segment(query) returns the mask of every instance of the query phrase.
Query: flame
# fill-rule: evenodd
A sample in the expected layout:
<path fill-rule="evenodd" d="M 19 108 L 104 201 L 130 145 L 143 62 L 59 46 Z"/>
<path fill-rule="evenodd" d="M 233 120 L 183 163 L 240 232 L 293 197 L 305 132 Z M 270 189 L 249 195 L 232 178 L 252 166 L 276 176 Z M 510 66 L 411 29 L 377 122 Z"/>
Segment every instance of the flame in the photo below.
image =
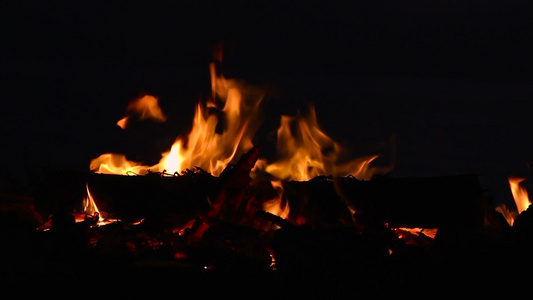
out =
<path fill-rule="evenodd" d="M 515 221 L 519 214 L 526 210 L 531 204 L 526 188 L 519 184 L 528 178 L 512 176 L 508 176 L 508 180 L 511 192 L 516 205 L 516 211 L 509 209 L 507 205 L 502 204 L 496 207 L 496 211 L 502 214 L 510 226 L 513 226 Z"/>
<path fill-rule="evenodd" d="M 84 200 L 84 212 L 88 214 L 92 214 L 97 213 L 99 214 L 99 220 L 102 221 L 103 219 L 101 214 L 97 207 L 91 194 L 87 182 L 86 184 L 86 190 L 87 194 Z"/>
<path fill-rule="evenodd" d="M 525 178 L 510 176 L 508 179 L 511 191 L 517 208 L 519 214 L 527 209 L 531 203 L 529 199 L 527 190 L 522 186 L 520 186 L 520 183 L 526 179 L 527 178 Z"/>
<path fill-rule="evenodd" d="M 181 152 L 182 144 L 181 146 L 181 141 L 178 141 L 172 145 L 170 152 L 163 154 L 163 158 L 161 159 L 160 164 L 165 167 L 164 168 L 167 172 L 171 172 L 172 173 L 177 172 L 181 169 L 181 165 L 184 158 L 183 157 L 180 152 Z"/>
<path fill-rule="evenodd" d="M 119 221 L 118 219 L 106 218 L 103 215 L 98 208 L 95 201 L 93 196 L 90 191 L 88 184 L 87 182 L 86 185 L 86 192 L 87 192 L 86 196 L 83 201 L 84 205 L 84 213 L 87 215 L 97 216 L 98 218 L 97 222 L 96 223 L 97 226 L 102 226 L 110 224 Z M 144 220 L 145 219 L 142 219 L 137 222 L 131 223 L 128 225 L 137 225 L 141 224 Z"/>
<path fill-rule="evenodd" d="M 309 114 L 305 116 L 298 115 L 294 117 L 286 116 L 281 116 L 281 123 L 277 133 L 277 148 L 278 154 L 281 158 L 276 162 L 266 166 L 265 171 L 281 179 L 287 180 L 305 181 L 320 175 L 329 175 L 337 177 L 350 175 L 350 174 L 361 179 L 368 179 L 372 177 L 376 171 L 375 169 L 370 167 L 370 163 L 378 157 L 377 155 L 363 157 L 346 162 L 341 163 L 339 158 L 342 150 L 341 146 L 334 141 L 321 130 L 318 124 L 315 109 L 311 105 Z"/>
<path fill-rule="evenodd" d="M 151 95 L 146 95 L 130 102 L 127 107 L 126 112 L 126 116 L 117 122 L 117 125 L 123 129 L 126 129 L 129 120 L 132 114 L 138 114 L 139 120 L 150 119 L 156 120 L 162 122 L 166 121 L 167 117 L 163 115 L 161 108 L 159 107 L 158 98 Z"/>
<path fill-rule="evenodd" d="M 284 219 L 288 219 L 290 209 L 288 203 L 285 201 L 283 201 L 283 194 L 284 190 L 282 184 L 280 180 L 274 180 L 270 182 L 272 186 L 277 192 L 277 196 L 270 200 L 263 203 L 263 210 L 270 213 L 278 216 Z"/>
<path fill-rule="evenodd" d="M 146 166 L 141 163 L 127 160 L 124 155 L 108 153 L 92 160 L 89 168 L 94 172 L 113 174 L 147 174 L 150 170 L 170 174 L 181 173 L 187 169 L 200 168 L 218 177 L 230 162 L 253 147 L 252 138 L 261 121 L 258 117 L 264 91 L 247 86 L 236 80 L 227 79 L 217 73 L 215 62 L 210 67 L 212 94 L 205 103 L 199 102 L 196 108 L 191 131 L 186 136 L 178 137 L 168 152 L 162 153 L 162 157 L 158 164 L 151 166 Z M 304 181 L 322 175 L 338 177 L 352 175 L 362 180 L 370 179 L 378 171 L 386 172 L 392 167 L 382 170 L 370 165 L 379 155 L 366 156 L 346 161 L 346 150 L 323 132 L 318 124 L 315 109 L 311 105 L 308 115 L 282 116 L 279 129 L 277 131 L 277 150 L 279 159 L 271 163 L 261 160 L 253 170 L 266 172 L 281 180 L 291 180 Z M 147 95 L 134 101 L 128 105 L 127 112 L 137 112 L 141 118 L 152 118 L 162 121 L 166 119 L 158 105 L 157 98 Z M 119 126 L 125 128 L 128 118 L 118 121 Z M 216 56 L 221 63 L 222 56 L 219 52 Z"/>
<path fill-rule="evenodd" d="M 246 107 L 241 90 L 234 86 L 234 82 L 218 78 L 215 85 L 217 95 L 225 97 L 225 103 L 221 113 L 225 118 L 225 127 L 224 132 L 220 134 L 216 132 L 219 120 L 216 114 L 208 114 L 200 104 L 197 107 L 192 129 L 187 138 L 187 147 L 181 139 L 177 140 L 169 153 L 164 156 L 158 167 L 160 171 L 165 170 L 169 172 L 179 172 L 196 166 L 208 171 L 217 177 L 235 156 L 237 152 L 243 153 L 253 148 L 252 135 L 248 132 L 250 123 L 255 118 L 261 98 L 257 100 L 252 107 Z M 216 108 L 214 101 L 207 102 L 207 107 Z"/>
<path fill-rule="evenodd" d="M 99 156 L 91 161 L 90 166 L 90 170 L 97 173 L 110 174 L 143 174 L 148 172 L 149 167 L 141 165 L 141 164 L 127 160 L 125 155 L 121 154 L 110 153 L 106 153 Z"/>
<path fill-rule="evenodd" d="M 90 168 L 93 172 L 112 174 L 145 174 L 150 170 L 169 173 L 180 173 L 185 170 L 200 167 L 217 177 L 237 154 L 245 153 L 253 147 L 252 138 L 259 118 L 257 116 L 263 95 L 263 91 L 244 87 L 238 80 L 230 80 L 216 74 L 214 62 L 210 67 L 212 83 L 213 95 L 205 104 L 199 103 L 196 108 L 192 129 L 185 138 L 178 138 L 172 146 L 169 152 L 163 153 L 160 162 L 153 166 L 145 166 L 140 163 L 127 160 L 125 156 L 120 154 L 107 153 L 91 161 Z M 162 112 L 151 106 L 147 109 L 146 103 L 157 104 L 157 99 L 151 96 L 146 96 L 136 101 L 135 107 L 140 104 L 143 109 L 142 117 L 163 117 Z M 211 112 L 219 110 L 219 114 Z M 223 132 L 218 132 L 221 126 Z M 120 120 L 119 125 L 124 122 Z"/>
<path fill-rule="evenodd" d="M 105 220 L 99 210 L 89 189 L 88 183 L 86 183 L 86 190 L 87 194 L 84 200 L 84 211 L 86 214 L 93 215 L 97 214 L 98 218 L 98 224 L 103 223 Z"/>

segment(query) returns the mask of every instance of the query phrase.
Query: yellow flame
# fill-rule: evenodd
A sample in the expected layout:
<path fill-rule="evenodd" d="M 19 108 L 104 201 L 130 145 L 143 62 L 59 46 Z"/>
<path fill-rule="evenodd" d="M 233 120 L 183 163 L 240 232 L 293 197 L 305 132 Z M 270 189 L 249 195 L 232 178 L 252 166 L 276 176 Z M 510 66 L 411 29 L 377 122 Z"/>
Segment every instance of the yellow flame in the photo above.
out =
<path fill-rule="evenodd" d="M 86 183 L 86 190 L 87 194 L 85 199 L 84 200 L 84 213 L 93 215 L 94 213 L 98 213 L 98 222 L 102 222 L 105 220 L 104 219 L 94 201 L 94 199 L 89 189 L 88 183 Z"/>
<path fill-rule="evenodd" d="M 180 153 L 181 149 L 181 141 L 178 141 L 172 145 L 170 152 L 163 154 L 163 157 L 160 162 L 160 165 L 163 166 L 164 170 L 169 173 L 179 172 L 180 169 L 181 171 L 181 164 L 183 160 L 183 158 Z"/>
<path fill-rule="evenodd" d="M 127 107 L 126 112 L 126 116 L 117 122 L 117 125 L 123 129 L 125 129 L 130 118 L 130 115 L 134 113 L 138 114 L 139 120 L 150 119 L 156 120 L 162 122 L 166 121 L 167 117 L 163 113 L 160 107 L 159 108 L 158 98 L 151 95 L 146 95 L 130 102 Z"/>
<path fill-rule="evenodd" d="M 94 215 L 96 212 L 98 215 L 98 220 L 96 223 L 97 226 L 102 226 L 107 225 L 121 220 L 109 218 L 107 218 L 101 213 L 97 206 L 93 196 L 90 191 L 88 184 L 87 182 L 86 184 L 86 192 L 87 192 L 86 196 L 83 201 L 84 205 L 84 213 L 88 215 Z M 130 225 L 137 225 L 143 222 L 144 218 L 138 221 L 139 222 L 130 223 Z"/>

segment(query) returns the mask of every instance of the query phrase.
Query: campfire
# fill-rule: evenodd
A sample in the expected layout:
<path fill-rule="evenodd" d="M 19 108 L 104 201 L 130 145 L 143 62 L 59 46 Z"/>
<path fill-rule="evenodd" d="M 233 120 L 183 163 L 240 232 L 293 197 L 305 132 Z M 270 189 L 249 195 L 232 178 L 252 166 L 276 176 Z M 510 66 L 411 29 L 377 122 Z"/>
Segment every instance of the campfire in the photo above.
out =
<path fill-rule="evenodd" d="M 40 215 L 47 216 L 38 227 L 34 247 L 42 258 L 60 260 L 63 255 L 93 262 L 117 262 L 138 267 L 164 265 L 190 272 L 213 271 L 252 273 L 312 275 L 321 278 L 349 271 L 356 279 L 379 286 L 402 287 L 429 274 L 442 280 L 442 272 L 465 266 L 477 276 L 486 271 L 486 261 L 494 261 L 511 249 L 526 253 L 532 247 L 528 191 L 519 183 L 525 179 L 512 177 L 508 179 L 517 210 L 503 206 L 495 209 L 481 188 L 476 175 L 464 175 L 421 178 L 394 178 L 387 175 L 394 166 L 375 163 L 380 154 L 352 158 L 348 150 L 321 129 L 314 107 L 309 107 L 306 113 L 280 117 L 275 142 L 276 154 L 274 158 L 262 156 L 261 146 L 253 140 L 261 124 L 265 90 L 247 85 L 242 81 L 225 78 L 216 68 L 223 62 L 220 54 L 210 66 L 212 94 L 197 104 L 190 132 L 180 135 L 156 165 L 146 165 L 118 153 L 104 153 L 90 162 L 90 173 L 55 170 L 48 171 L 33 201 Z M 116 125 L 127 131 L 130 123 L 149 119 L 162 123 L 168 119 L 156 96 L 146 94 L 128 103 L 125 116 Z"/>

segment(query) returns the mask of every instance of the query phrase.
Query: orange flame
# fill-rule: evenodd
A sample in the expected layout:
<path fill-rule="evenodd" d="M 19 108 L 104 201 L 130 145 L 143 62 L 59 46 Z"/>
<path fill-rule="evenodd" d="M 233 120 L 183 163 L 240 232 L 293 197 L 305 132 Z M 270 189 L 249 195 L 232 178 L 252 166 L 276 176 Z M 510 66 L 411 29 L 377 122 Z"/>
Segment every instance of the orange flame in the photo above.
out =
<path fill-rule="evenodd" d="M 140 163 L 128 161 L 124 155 L 107 153 L 91 161 L 90 168 L 93 172 L 112 174 L 126 174 L 130 173 L 145 174 L 150 170 L 171 173 L 180 173 L 185 170 L 199 167 L 214 175 L 218 176 L 237 154 L 245 153 L 253 147 L 252 139 L 256 123 L 260 120 L 257 116 L 263 96 L 263 92 L 256 89 L 247 89 L 239 82 L 235 80 L 229 80 L 217 74 L 213 63 L 210 68 L 212 81 L 213 94 L 217 99 L 209 99 L 205 105 L 198 104 L 196 110 L 191 131 L 185 139 L 177 138 L 170 151 L 162 154 L 162 158 L 159 163 L 153 166 L 145 166 Z M 146 116 L 151 118 L 155 115 L 162 116 L 160 111 L 146 110 Z M 217 114 L 210 113 L 209 109 L 219 109 L 224 119 L 220 120 Z M 217 128 L 221 125 L 220 121 L 222 121 L 224 129 L 222 133 L 217 133 Z M 140 99 L 157 99 L 146 96 Z M 218 107 L 217 103 L 222 103 L 222 108 Z M 153 100 L 147 100 L 153 104 Z M 144 103 L 144 100 L 137 103 Z"/>
<path fill-rule="evenodd" d="M 87 192 L 86 196 L 83 201 L 84 207 L 84 213 L 87 215 L 97 215 L 98 219 L 96 223 L 97 226 L 102 226 L 110 224 L 119 221 L 118 219 L 106 218 L 98 208 L 95 201 L 93 196 L 90 191 L 88 184 L 87 182 L 86 185 L 86 192 Z M 130 225 L 137 225 L 143 222 L 144 218 L 138 221 L 139 222 L 130 223 Z"/>
<path fill-rule="evenodd" d="M 117 125 L 123 129 L 126 129 L 129 120 L 131 115 L 135 113 L 139 115 L 139 120 L 151 119 L 163 122 L 167 119 L 163 114 L 158 102 L 158 98 L 150 95 L 146 95 L 130 102 L 127 107 L 126 112 L 126 116 L 117 122 Z"/>
<path fill-rule="evenodd" d="M 94 172 L 113 174 L 146 174 L 150 170 L 173 174 L 198 167 L 217 177 L 233 159 L 248 151 L 253 147 L 252 138 L 261 121 L 258 117 L 261 103 L 264 95 L 263 90 L 248 87 L 236 80 L 229 80 L 217 74 L 214 62 L 210 66 L 212 95 L 205 104 L 199 103 L 196 108 L 192 129 L 186 137 L 177 139 L 169 151 L 163 154 L 159 163 L 153 166 L 146 166 L 136 162 L 128 161 L 124 155 L 108 153 L 92 160 L 89 168 Z M 280 126 L 277 132 L 277 150 L 279 159 L 272 163 L 260 159 L 253 171 L 264 171 L 282 180 L 291 180 L 304 181 L 322 175 L 338 177 L 351 175 L 364 180 L 369 179 L 379 171 L 388 172 L 391 167 L 380 169 L 370 165 L 378 156 L 376 155 L 366 156 L 347 161 L 343 160 L 345 150 L 322 131 L 318 123 L 314 107 L 310 106 L 309 115 L 282 116 Z M 129 104 L 127 111 L 140 113 L 142 118 L 154 118 L 161 121 L 166 119 L 157 103 L 157 98 L 147 95 Z M 124 128 L 127 122 L 127 117 L 117 124 Z M 219 61 L 221 61 L 221 54 L 217 54 Z"/>
<path fill-rule="evenodd" d="M 321 130 L 318 123 L 314 107 L 310 106 L 310 113 L 306 116 L 299 115 L 295 117 L 281 116 L 281 124 L 278 130 L 277 146 L 278 154 L 281 158 L 276 162 L 266 166 L 265 171 L 275 176 L 280 179 L 301 181 L 305 181 L 320 175 L 329 175 L 337 177 L 350 175 L 350 174 L 361 179 L 369 179 L 376 173 L 376 169 L 370 167 L 370 163 L 378 157 L 377 155 L 358 158 L 344 163 L 339 161 L 340 154 L 342 150 L 341 146 L 334 141 Z"/>
<path fill-rule="evenodd" d="M 178 172 L 195 167 L 199 167 L 209 172 L 215 176 L 219 175 L 234 158 L 237 153 L 241 154 L 250 150 L 253 146 L 252 140 L 260 104 L 263 97 L 262 93 L 253 92 L 249 93 L 238 81 L 226 79 L 220 76 L 215 76 L 215 69 L 212 64 L 211 70 L 214 92 L 223 102 L 221 112 L 224 117 L 224 129 L 222 133 L 217 133 L 216 130 L 220 120 L 216 114 L 209 114 L 207 108 L 218 108 L 214 99 L 208 101 L 205 109 L 201 104 L 197 105 L 191 132 L 187 136 L 186 142 L 181 139 L 176 140 L 169 153 L 165 153 L 159 164 L 153 167 L 161 171 L 165 170 L 171 173 Z"/>
<path fill-rule="evenodd" d="M 149 167 L 141 165 L 138 163 L 127 160 L 125 155 L 112 153 L 106 153 L 108 154 L 103 154 L 96 158 L 91 161 L 90 166 L 90 170 L 97 173 L 110 174 L 144 174 L 148 172 Z"/>
<path fill-rule="evenodd" d="M 263 210 L 270 213 L 278 216 L 284 219 L 288 219 L 290 209 L 289 208 L 289 204 L 283 200 L 283 194 L 284 190 L 282 184 L 280 180 L 271 181 L 272 186 L 277 192 L 277 196 L 270 200 L 263 203 Z"/>
<path fill-rule="evenodd" d="M 511 191 L 519 214 L 524 211 L 531 205 L 531 201 L 529 199 L 527 190 L 522 186 L 519 184 L 527 178 L 524 178 L 511 176 L 508 178 Z"/>
<path fill-rule="evenodd" d="M 93 214 L 98 213 L 99 219 L 99 221 L 103 221 L 103 218 L 95 203 L 91 193 L 90 192 L 87 182 L 86 185 L 86 190 L 87 194 L 84 200 L 84 213 L 89 214 Z"/>
<path fill-rule="evenodd" d="M 527 190 L 519 184 L 528 178 L 517 177 L 515 176 L 509 176 L 508 180 L 511 192 L 516 205 L 517 210 L 516 211 L 508 209 L 507 205 L 503 204 L 497 207 L 496 206 L 496 211 L 501 213 L 504 217 L 510 226 L 513 226 L 515 221 L 519 214 L 526 210 L 531 204 Z"/>

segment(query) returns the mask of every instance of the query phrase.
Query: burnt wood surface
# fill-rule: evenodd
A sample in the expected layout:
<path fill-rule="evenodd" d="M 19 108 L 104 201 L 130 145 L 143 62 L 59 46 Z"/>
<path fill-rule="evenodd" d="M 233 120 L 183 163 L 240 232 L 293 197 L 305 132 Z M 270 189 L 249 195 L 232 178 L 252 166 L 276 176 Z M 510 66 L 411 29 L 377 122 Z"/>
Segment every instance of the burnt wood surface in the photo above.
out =
<path fill-rule="evenodd" d="M 374 219 L 378 222 L 386 222 L 392 227 L 413 227 L 436 228 L 461 226 L 470 228 L 482 226 L 486 214 L 491 208 L 480 186 L 477 175 L 459 175 L 421 178 L 411 177 L 406 178 L 378 177 L 368 181 L 361 181 L 351 177 L 338 178 L 318 177 L 306 182 L 283 182 L 284 193 L 290 208 L 289 220 L 302 216 L 306 219 L 306 224 L 314 226 L 335 226 L 351 222 L 351 214 L 354 210 L 360 221 Z M 81 211 L 87 183 L 99 209 L 110 218 L 117 218 L 132 222 L 148 216 L 159 216 L 170 213 L 192 215 L 209 210 L 220 194 L 243 189 L 249 185 L 249 179 L 238 182 L 232 179 L 232 173 L 241 169 L 235 167 L 226 171 L 219 178 L 201 170 L 191 171 L 180 176 L 167 177 L 154 173 L 143 176 L 126 176 L 63 171 L 47 172 L 36 192 L 35 201 L 36 207 L 46 220 L 50 214 Z M 251 188 L 251 192 L 260 193 L 264 191 Z M 225 207 L 229 203 L 219 203 Z"/>
<path fill-rule="evenodd" d="M 128 176 L 97 174 L 89 174 L 87 182 L 91 193 L 94 197 L 97 207 L 102 211 L 106 213 L 106 217 L 121 219 L 125 221 L 136 221 L 142 218 L 151 217 L 162 217 L 167 214 L 176 213 L 193 216 L 201 211 L 205 211 L 210 207 L 209 199 L 219 188 L 219 179 L 205 172 L 190 172 L 182 176 L 164 177 L 155 174 L 144 176 Z"/>
<path fill-rule="evenodd" d="M 306 182 L 284 182 L 283 186 L 291 208 L 291 215 L 302 214 L 311 220 L 330 222 L 334 220 L 339 220 L 347 217 L 344 209 L 348 206 L 352 208 L 361 221 L 371 218 L 382 223 L 386 222 L 392 227 L 411 227 L 440 228 L 449 226 L 478 227 L 482 226 L 484 217 L 489 204 L 485 198 L 476 175 L 458 175 L 456 176 L 447 176 L 420 178 L 413 177 L 397 178 L 385 176 L 366 181 L 360 181 L 353 177 L 336 178 L 318 177 Z"/>
<path fill-rule="evenodd" d="M 44 172 L 41 180 L 35 189 L 35 205 L 38 212 L 46 219 L 51 215 L 83 211 L 83 201 L 87 194 L 87 185 L 99 209 L 105 217 L 121 219 L 125 221 L 135 222 L 142 218 L 162 216 L 171 213 L 187 214 L 192 215 L 199 210 L 206 210 L 210 207 L 208 198 L 220 190 L 220 179 L 202 170 L 189 171 L 179 176 L 162 176 L 158 173 L 152 173 L 141 176 L 129 176 L 91 173 L 49 169 Z"/>

